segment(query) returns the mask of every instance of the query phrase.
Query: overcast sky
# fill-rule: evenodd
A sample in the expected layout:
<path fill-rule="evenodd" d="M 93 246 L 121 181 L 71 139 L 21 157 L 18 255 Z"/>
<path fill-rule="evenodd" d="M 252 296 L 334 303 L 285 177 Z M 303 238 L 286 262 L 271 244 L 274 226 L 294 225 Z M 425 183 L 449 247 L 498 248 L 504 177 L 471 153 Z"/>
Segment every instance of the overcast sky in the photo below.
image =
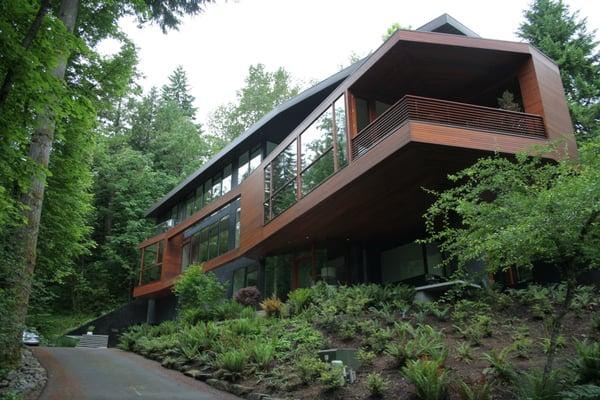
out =
<path fill-rule="evenodd" d="M 340 65 L 347 65 L 350 54 L 354 52 L 363 56 L 378 47 L 387 28 L 395 22 L 415 29 L 444 13 L 448 13 L 484 38 L 518 40 L 515 33 L 522 19 L 522 12 L 529 4 L 529 0 L 504 0 L 500 1 L 478 0 L 420 0 L 416 1 L 384 0 L 218 0 L 213 4 L 209 4 L 201 15 L 186 18 L 178 31 L 172 31 L 165 35 L 156 26 L 146 25 L 140 30 L 133 21 L 121 21 L 122 28 L 134 41 L 139 50 L 139 69 L 144 77 L 139 83 L 147 90 L 153 86 L 162 86 L 169 75 L 180 63 L 187 72 L 192 92 L 196 99 L 199 121 L 205 123 L 210 112 L 223 103 L 234 100 L 236 91 L 241 87 L 249 65 L 263 62 L 270 70 L 284 66 L 296 80 L 305 86 L 311 81 L 323 79 L 339 70 Z M 588 29 L 600 28 L 600 0 L 565 0 L 572 10 L 580 10 L 580 15 L 588 18 Z"/>

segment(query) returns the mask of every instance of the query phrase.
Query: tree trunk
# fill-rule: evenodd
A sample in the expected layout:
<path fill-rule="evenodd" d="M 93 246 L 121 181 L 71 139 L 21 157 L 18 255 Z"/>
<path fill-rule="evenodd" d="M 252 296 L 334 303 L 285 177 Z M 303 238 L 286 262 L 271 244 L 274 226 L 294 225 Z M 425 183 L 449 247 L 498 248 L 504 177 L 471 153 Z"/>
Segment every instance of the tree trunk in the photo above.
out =
<path fill-rule="evenodd" d="M 36 251 L 46 180 L 46 173 L 54 138 L 55 122 L 51 107 L 47 106 L 45 110 L 38 115 L 30 145 L 28 155 L 40 168 L 31 176 L 31 187 L 21 196 L 21 201 L 25 206 L 24 216 L 27 222 L 14 233 L 14 252 L 16 257 L 14 290 L 16 303 L 14 316 L 15 322 L 15 328 L 4 354 L 7 360 L 0 360 L 0 365 L 15 365 L 20 358 L 21 333 L 20 328 L 25 324 L 36 260 Z M 79 0 L 62 0 L 59 12 L 59 18 L 69 32 L 73 33 L 78 10 Z M 52 72 L 52 76 L 63 81 L 70 52 L 65 49 L 58 57 L 57 64 Z"/>
<path fill-rule="evenodd" d="M 42 22 L 50 7 L 50 0 L 42 0 L 40 6 L 36 15 L 30 26 L 26 35 L 21 42 L 21 46 L 26 50 L 28 50 L 40 29 Z M 7 98 L 14 81 L 14 69 L 11 68 L 7 71 L 1 87 L 0 88 L 0 106 L 1 108 Z"/>

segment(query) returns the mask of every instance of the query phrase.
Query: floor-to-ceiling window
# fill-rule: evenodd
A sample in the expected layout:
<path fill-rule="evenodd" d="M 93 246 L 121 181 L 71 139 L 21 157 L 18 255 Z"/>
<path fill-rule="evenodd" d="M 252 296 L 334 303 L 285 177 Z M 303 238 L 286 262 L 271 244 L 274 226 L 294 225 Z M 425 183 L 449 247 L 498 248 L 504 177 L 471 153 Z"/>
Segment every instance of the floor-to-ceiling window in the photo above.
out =
<path fill-rule="evenodd" d="M 348 164 L 347 149 L 347 128 L 345 98 L 341 96 L 314 121 L 293 141 L 280 152 L 265 168 L 265 200 L 264 205 L 266 222 L 280 214 L 292 205 L 300 198 L 308 194 L 337 171 Z"/>

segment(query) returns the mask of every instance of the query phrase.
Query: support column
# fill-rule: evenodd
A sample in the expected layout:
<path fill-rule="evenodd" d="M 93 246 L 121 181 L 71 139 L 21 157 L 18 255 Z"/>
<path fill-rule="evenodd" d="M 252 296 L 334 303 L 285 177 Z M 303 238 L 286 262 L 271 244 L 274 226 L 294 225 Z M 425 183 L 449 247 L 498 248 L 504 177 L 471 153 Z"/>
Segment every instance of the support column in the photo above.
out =
<path fill-rule="evenodd" d="M 156 304 L 155 299 L 148 299 L 147 306 L 147 312 L 146 323 L 151 324 L 155 324 L 156 322 Z"/>

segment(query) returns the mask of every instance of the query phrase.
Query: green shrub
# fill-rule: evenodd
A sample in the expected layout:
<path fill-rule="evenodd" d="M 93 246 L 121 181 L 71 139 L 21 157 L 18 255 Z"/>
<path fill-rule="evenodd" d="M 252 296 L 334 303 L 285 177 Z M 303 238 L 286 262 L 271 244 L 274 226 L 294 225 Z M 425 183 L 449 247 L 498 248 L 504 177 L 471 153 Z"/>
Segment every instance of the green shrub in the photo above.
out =
<path fill-rule="evenodd" d="M 134 351 L 136 345 L 138 341 L 142 338 L 146 336 L 149 329 L 148 325 L 142 324 L 144 325 L 135 325 L 131 327 L 124 332 L 120 335 L 119 340 L 118 347 L 123 350 L 128 351 Z"/>
<path fill-rule="evenodd" d="M 374 352 L 379 353 L 383 352 L 383 351 L 387 345 L 393 337 L 393 331 L 389 328 L 383 328 L 377 330 L 370 335 L 365 338 L 365 342 Z"/>
<path fill-rule="evenodd" d="M 70 337 L 64 336 L 58 336 L 60 337 L 56 337 L 48 344 L 52 347 L 76 347 L 78 343 L 78 340 Z"/>
<path fill-rule="evenodd" d="M 233 300 L 227 299 L 229 300 L 225 300 L 216 306 L 214 310 L 214 318 L 220 320 L 231 320 L 240 318 L 242 313 L 247 307 Z"/>
<path fill-rule="evenodd" d="M 371 373 L 367 376 L 366 383 L 368 389 L 372 397 L 382 397 L 385 391 L 389 385 L 389 380 L 385 379 L 381 374 L 374 372 L 376 373 Z"/>
<path fill-rule="evenodd" d="M 221 368 L 229 373 L 229 378 L 234 381 L 238 379 L 244 371 L 248 362 L 248 356 L 246 352 L 239 350 L 234 349 L 225 352 L 218 355 L 216 359 L 217 366 Z"/>
<path fill-rule="evenodd" d="M 308 384 L 314 382 L 315 379 L 321 376 L 321 373 L 327 369 L 328 365 L 315 356 L 304 355 L 299 358 L 295 363 L 294 368 L 299 377 L 304 384 Z"/>
<path fill-rule="evenodd" d="M 430 312 L 435 318 L 441 322 L 445 322 L 448 321 L 449 317 L 449 308 L 447 307 L 437 307 L 437 306 L 432 308 Z"/>
<path fill-rule="evenodd" d="M 560 393 L 560 398 L 564 400 L 596 400 L 600 399 L 600 386 L 592 385 L 577 385 L 565 390 Z"/>
<path fill-rule="evenodd" d="M 275 352 L 274 346 L 268 343 L 257 343 L 252 349 L 252 356 L 253 360 L 261 370 L 265 370 L 269 368 L 274 358 Z"/>
<path fill-rule="evenodd" d="M 461 342 L 457 345 L 456 349 L 457 353 L 457 359 L 468 364 L 473 360 L 473 350 L 470 344 L 466 342 Z"/>
<path fill-rule="evenodd" d="M 364 365 L 372 365 L 376 357 L 375 353 L 364 348 L 359 348 L 356 355 L 359 362 L 360 362 Z"/>
<path fill-rule="evenodd" d="M 205 320 L 214 318 L 217 310 L 220 304 L 225 301 L 226 287 L 226 283 L 221 282 L 214 274 L 210 272 L 204 273 L 200 265 L 192 265 L 182 273 L 174 284 L 173 291 L 177 297 L 180 309 L 184 311 L 184 316 L 189 318 L 188 322 L 194 323 L 198 320 Z"/>
<path fill-rule="evenodd" d="M 585 341 L 575 341 L 576 350 L 578 355 L 575 360 L 571 361 L 570 366 L 572 370 L 576 373 L 578 378 L 577 381 L 582 384 L 591 384 L 600 385 L 600 342 L 595 342 L 589 343 Z"/>
<path fill-rule="evenodd" d="M 260 320 L 256 319 L 237 319 L 228 321 L 225 325 L 229 331 L 238 336 L 246 336 L 258 334 L 261 330 L 260 325 Z"/>
<path fill-rule="evenodd" d="M 297 315 L 302 311 L 309 305 L 311 301 L 312 291 L 310 288 L 298 288 L 289 293 L 287 302 L 289 309 L 291 315 Z"/>
<path fill-rule="evenodd" d="M 471 382 L 467 383 L 463 381 L 459 381 L 457 388 L 460 395 L 461 399 L 466 400 L 491 400 L 491 386 L 484 378 L 478 382 Z"/>
<path fill-rule="evenodd" d="M 325 390 L 331 392 L 336 390 L 342 387 L 345 383 L 344 369 L 343 365 L 331 364 L 326 364 L 326 368 L 321 371 L 318 379 L 320 383 L 324 386 Z"/>
<path fill-rule="evenodd" d="M 446 398 L 448 389 L 449 380 L 448 373 L 438 362 L 424 359 L 412 360 L 408 361 L 406 366 L 402 368 L 402 373 L 406 379 L 415 385 L 417 396 L 423 400 L 442 400 Z"/>
<path fill-rule="evenodd" d="M 406 348 L 405 344 L 391 343 L 386 346 L 384 353 L 394 359 L 395 366 L 400 367 L 404 365 L 408 357 Z"/>
<path fill-rule="evenodd" d="M 544 382 L 542 370 L 532 370 L 518 375 L 516 378 L 515 388 L 517 393 L 518 399 L 523 400 L 561 400 L 562 398 L 560 394 L 564 387 L 564 381 L 561 375 L 561 371 L 555 370 L 551 372 L 547 380 Z"/>
<path fill-rule="evenodd" d="M 510 359 L 513 349 L 510 345 L 498 352 L 493 348 L 489 353 L 485 353 L 481 356 L 491 365 L 488 370 L 496 374 L 500 378 L 508 382 L 514 382 L 517 375 L 516 371 Z"/>

